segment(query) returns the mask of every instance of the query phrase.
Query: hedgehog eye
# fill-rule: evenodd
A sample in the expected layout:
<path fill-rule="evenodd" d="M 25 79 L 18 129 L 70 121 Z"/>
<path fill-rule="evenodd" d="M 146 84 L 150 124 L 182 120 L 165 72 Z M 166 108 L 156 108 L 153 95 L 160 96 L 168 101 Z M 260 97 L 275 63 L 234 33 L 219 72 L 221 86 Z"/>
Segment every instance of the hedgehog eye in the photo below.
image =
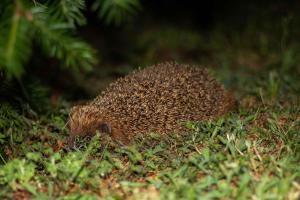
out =
<path fill-rule="evenodd" d="M 99 131 L 100 133 L 104 133 L 111 134 L 111 128 L 108 124 L 104 123 L 101 123 L 99 126 Z"/>

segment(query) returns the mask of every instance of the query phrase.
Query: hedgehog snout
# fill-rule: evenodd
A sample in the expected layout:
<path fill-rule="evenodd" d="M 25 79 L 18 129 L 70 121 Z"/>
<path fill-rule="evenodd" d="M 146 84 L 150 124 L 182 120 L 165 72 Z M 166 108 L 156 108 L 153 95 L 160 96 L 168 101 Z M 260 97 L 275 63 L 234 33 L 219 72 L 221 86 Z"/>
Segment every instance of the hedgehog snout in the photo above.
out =
<path fill-rule="evenodd" d="M 98 131 L 101 133 L 105 133 L 110 135 L 112 132 L 111 126 L 107 123 L 101 122 L 103 123 L 100 123 L 98 127 Z"/>
<path fill-rule="evenodd" d="M 84 127 L 78 126 L 72 128 L 74 129 L 71 129 L 71 135 L 76 135 L 86 137 L 92 137 L 98 132 L 101 134 L 106 134 L 111 135 L 112 131 L 112 129 L 109 123 L 103 122 L 95 122 L 90 126 L 82 126 Z"/>

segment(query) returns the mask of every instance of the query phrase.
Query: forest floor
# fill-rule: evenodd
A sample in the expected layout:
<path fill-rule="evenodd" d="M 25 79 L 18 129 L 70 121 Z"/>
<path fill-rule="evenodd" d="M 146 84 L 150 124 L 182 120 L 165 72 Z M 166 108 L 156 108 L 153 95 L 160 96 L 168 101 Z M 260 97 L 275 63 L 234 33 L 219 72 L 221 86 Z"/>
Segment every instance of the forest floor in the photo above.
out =
<path fill-rule="evenodd" d="M 65 148 L 64 142 L 69 134 L 66 125 L 70 104 L 63 98 L 59 98 L 53 107 L 44 112 L 37 113 L 28 106 L 23 106 L 20 112 L 8 103 L 0 104 L 0 142 L 1 146 L 0 159 L 2 164 L 0 168 L 0 199 L 7 199 L 159 199 L 251 199 L 255 200 L 270 199 L 300 199 L 300 83 L 299 58 L 295 59 L 298 49 L 293 46 L 285 46 L 280 52 L 273 51 L 274 47 L 267 42 L 268 35 L 251 36 L 247 35 L 247 39 L 215 35 L 208 40 L 202 38 L 178 44 L 170 44 L 169 49 L 194 49 L 190 51 L 181 51 L 176 54 L 167 54 L 168 48 L 159 48 L 160 42 L 151 42 L 154 48 L 141 58 L 149 58 L 145 63 L 151 63 L 151 56 L 162 55 L 170 59 L 180 55 L 192 55 L 198 59 L 189 58 L 177 59 L 193 63 L 202 63 L 213 67 L 209 70 L 221 82 L 233 91 L 239 102 L 238 109 L 218 120 L 206 122 L 187 122 L 186 126 L 190 129 L 190 134 L 180 135 L 161 136 L 157 134 L 150 134 L 145 137 L 138 138 L 134 146 L 121 147 L 110 141 L 100 143 L 97 136 L 89 143 L 72 151 Z M 204 45 L 202 51 L 198 51 L 192 45 L 196 42 Z M 253 46 L 253 41 L 247 40 L 255 37 L 260 45 Z M 182 33 L 193 39 L 194 33 Z M 181 41 L 175 37 L 172 41 Z"/>

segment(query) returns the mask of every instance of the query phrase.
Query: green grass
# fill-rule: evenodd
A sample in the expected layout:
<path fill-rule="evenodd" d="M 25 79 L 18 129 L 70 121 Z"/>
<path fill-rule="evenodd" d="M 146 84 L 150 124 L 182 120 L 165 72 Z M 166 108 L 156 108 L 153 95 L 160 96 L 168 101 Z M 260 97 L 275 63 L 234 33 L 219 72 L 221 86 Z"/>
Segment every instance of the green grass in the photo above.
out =
<path fill-rule="evenodd" d="M 220 68 L 212 70 L 213 74 L 221 81 L 234 90 L 235 94 L 239 100 L 239 105 L 236 111 L 215 121 L 203 122 L 189 122 L 185 124 L 190 130 L 188 134 L 163 136 L 153 133 L 136 139 L 135 145 L 125 147 L 121 147 L 114 143 L 108 138 L 99 140 L 98 136 L 94 137 L 91 142 L 82 144 L 80 148 L 71 151 L 65 148 L 63 142 L 67 137 L 68 131 L 65 125 L 67 120 L 69 107 L 66 102 L 61 101 L 56 109 L 50 109 L 42 114 L 36 114 L 27 106 L 17 110 L 9 104 L 0 104 L 0 160 L 2 164 L 0 168 L 0 199 L 100 199 L 227 199 L 300 199 L 300 89 L 299 70 L 296 63 L 291 57 L 297 50 L 291 47 L 288 54 L 276 54 L 277 59 L 269 58 L 260 70 L 241 66 L 230 57 L 233 52 L 224 52 L 215 56 Z M 238 66 L 234 71 L 230 65 Z"/>
<path fill-rule="evenodd" d="M 5 147 L 1 155 L 3 164 L 0 169 L 0 182 L 1 186 L 0 197 L 5 198 L 30 197 L 36 199 L 96 199 L 101 196 L 110 199 L 155 199 L 159 198 L 164 199 L 213 199 L 217 198 L 228 199 L 298 199 L 300 194 L 300 109 L 299 105 L 282 106 L 274 104 L 272 91 L 262 105 L 255 108 L 247 108 L 241 104 L 237 112 L 213 122 L 203 122 L 199 123 L 187 122 L 186 126 L 190 127 L 190 133 L 182 136 L 174 135 L 163 137 L 156 134 L 151 134 L 145 138 L 137 138 L 136 146 L 120 147 L 110 141 L 98 143 L 97 136 L 86 146 L 79 150 L 67 151 L 62 148 L 61 143 L 64 139 L 67 131 L 64 126 L 64 122 L 67 116 L 64 109 L 59 111 L 49 118 L 43 117 L 38 120 L 30 120 L 19 115 L 10 108 L 2 106 L 1 111 L 2 116 L 8 116 L 12 123 L 4 129 L 12 136 L 17 136 L 26 131 L 27 135 L 21 138 L 12 138 L 5 140 L 6 135 L 1 133 L 2 143 Z M 23 130 L 26 123 L 27 129 Z"/>

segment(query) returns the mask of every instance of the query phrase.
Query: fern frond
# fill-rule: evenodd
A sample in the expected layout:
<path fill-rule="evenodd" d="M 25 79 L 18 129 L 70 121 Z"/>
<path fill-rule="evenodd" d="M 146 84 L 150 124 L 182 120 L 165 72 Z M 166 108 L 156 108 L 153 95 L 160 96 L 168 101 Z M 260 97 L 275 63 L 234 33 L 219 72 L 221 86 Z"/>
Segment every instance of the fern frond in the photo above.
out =
<path fill-rule="evenodd" d="M 106 23 L 110 24 L 111 23 L 115 23 L 113 24 L 119 25 L 123 22 L 128 21 L 132 16 L 136 14 L 139 9 L 141 8 L 140 1 L 138 0 L 96 0 L 92 6 L 92 10 L 98 12 L 99 17 L 104 19 Z"/>

